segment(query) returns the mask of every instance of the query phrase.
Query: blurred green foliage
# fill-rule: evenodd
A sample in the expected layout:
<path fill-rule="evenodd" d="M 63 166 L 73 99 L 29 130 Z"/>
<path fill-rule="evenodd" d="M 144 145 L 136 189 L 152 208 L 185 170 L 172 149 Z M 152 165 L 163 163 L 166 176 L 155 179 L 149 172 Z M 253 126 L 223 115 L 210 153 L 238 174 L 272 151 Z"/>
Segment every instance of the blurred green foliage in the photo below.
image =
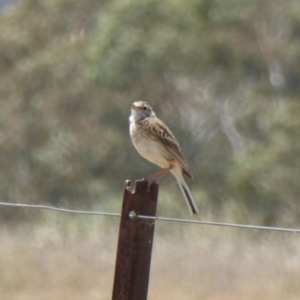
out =
<path fill-rule="evenodd" d="M 300 160 L 300 101 L 300 1 L 226 0 L 144 0 L 86 1 L 56 0 L 52 1 L 24 0 L 2 12 L 0 19 L 0 181 L 1 201 L 29 203 L 48 203 L 79 208 L 98 208 L 119 211 L 124 180 L 145 177 L 156 169 L 141 158 L 132 147 L 128 134 L 129 103 L 141 99 L 149 102 L 158 114 L 172 129 L 178 138 L 195 174 L 195 180 L 190 183 L 202 215 L 217 219 L 275 225 L 299 224 Z M 176 201 L 159 201 L 159 212 L 185 215 L 189 213 L 180 195 L 173 192 L 167 184 L 162 183 L 162 198 L 168 198 L 165 193 L 171 194 Z M 1 210 L 1 219 L 12 220 L 27 215 L 11 209 Z M 169 177 L 170 183 L 176 185 L 175 181 Z"/>

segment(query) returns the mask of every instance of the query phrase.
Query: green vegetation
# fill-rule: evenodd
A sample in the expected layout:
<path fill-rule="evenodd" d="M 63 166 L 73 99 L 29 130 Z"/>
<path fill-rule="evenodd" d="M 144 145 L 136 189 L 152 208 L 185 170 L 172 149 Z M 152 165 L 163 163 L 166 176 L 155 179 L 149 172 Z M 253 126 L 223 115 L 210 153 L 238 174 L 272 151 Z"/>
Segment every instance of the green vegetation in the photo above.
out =
<path fill-rule="evenodd" d="M 144 178 L 157 169 L 139 156 L 131 144 L 128 133 L 129 102 L 146 100 L 175 133 L 193 170 L 196 179 L 188 182 L 201 211 L 200 219 L 263 225 L 300 227 L 300 100 L 300 2 L 296 0 L 164 0 L 50 0 L 21 0 L 14 6 L 0 13 L 0 201 L 47 204 L 76 209 L 91 209 L 120 212 L 124 180 Z M 299 242 L 294 235 L 284 236 L 223 229 L 208 229 L 158 224 L 157 229 L 150 292 L 151 299 L 188 299 L 217 299 L 266 299 L 299 299 L 299 264 Z M 0 208 L 0 216 L 2 225 L 0 259 L 0 290 L 2 299 L 78 299 L 108 299 L 110 295 L 118 220 L 62 215 L 34 210 Z M 186 218 L 190 216 L 174 179 L 170 175 L 161 181 L 158 215 Z M 204 287 L 195 289 L 202 282 Z"/>
<path fill-rule="evenodd" d="M 298 1 L 217 1 L 197 0 L 159 1 L 155 0 L 101 1 L 90 0 L 82 2 L 67 0 L 48 1 L 24 0 L 13 8 L 3 12 L 0 21 L 0 73 L 1 179 L 0 196 L 5 201 L 32 203 L 48 203 L 79 208 L 99 207 L 119 210 L 123 181 L 127 178 L 142 178 L 156 169 L 137 155 L 129 140 L 127 126 L 129 112 L 128 103 L 140 99 L 148 101 L 175 132 L 192 167 L 196 178 L 191 184 L 203 216 L 211 212 L 216 219 L 258 222 L 262 224 L 299 225 L 300 211 L 297 204 L 299 189 L 299 102 L 300 18 Z M 183 214 L 184 202 L 174 194 L 177 210 L 172 209 L 172 215 Z M 165 213 L 173 205 L 160 200 L 159 211 Z M 3 211 L 2 219 L 16 220 L 13 212 Z M 162 183 L 165 194 L 170 193 L 168 186 Z"/>

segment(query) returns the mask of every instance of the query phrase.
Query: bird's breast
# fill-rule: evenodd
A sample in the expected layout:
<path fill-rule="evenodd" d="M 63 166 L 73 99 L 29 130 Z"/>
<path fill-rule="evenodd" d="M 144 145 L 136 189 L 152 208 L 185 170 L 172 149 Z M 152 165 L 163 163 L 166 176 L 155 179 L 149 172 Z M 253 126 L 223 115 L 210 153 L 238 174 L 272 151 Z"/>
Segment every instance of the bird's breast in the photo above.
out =
<path fill-rule="evenodd" d="M 130 127 L 130 135 L 134 146 L 141 156 L 148 160 L 149 161 L 161 167 L 162 168 L 168 168 L 170 164 L 170 161 L 166 159 L 167 154 L 162 145 L 158 142 L 154 140 L 149 136 L 147 136 L 147 132 L 144 131 L 138 128 L 138 127 L 135 123 L 131 122 Z"/>

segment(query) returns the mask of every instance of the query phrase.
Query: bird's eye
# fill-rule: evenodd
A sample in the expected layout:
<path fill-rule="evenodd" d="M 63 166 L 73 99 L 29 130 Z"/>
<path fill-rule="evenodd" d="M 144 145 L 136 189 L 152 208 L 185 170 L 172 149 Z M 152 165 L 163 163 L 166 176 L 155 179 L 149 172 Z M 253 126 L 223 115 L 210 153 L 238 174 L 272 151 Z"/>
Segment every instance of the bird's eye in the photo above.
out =
<path fill-rule="evenodd" d="M 144 105 L 143 110 L 147 110 L 147 107 L 145 106 Z"/>

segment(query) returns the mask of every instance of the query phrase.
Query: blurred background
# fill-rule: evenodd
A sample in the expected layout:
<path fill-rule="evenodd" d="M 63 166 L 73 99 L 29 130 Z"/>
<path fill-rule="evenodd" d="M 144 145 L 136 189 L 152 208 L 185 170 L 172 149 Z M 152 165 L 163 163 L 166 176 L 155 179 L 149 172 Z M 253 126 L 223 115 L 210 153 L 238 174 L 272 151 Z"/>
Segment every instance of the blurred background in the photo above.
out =
<path fill-rule="evenodd" d="M 300 227 L 300 6 L 299 0 L 142 0 L 13 0 L 1 0 L 0 8 L 0 201 L 7 202 L 50 205 L 64 208 L 120 212 L 124 180 L 144 178 L 158 169 L 141 158 L 131 144 L 128 132 L 129 103 L 139 100 L 149 101 L 158 116 L 165 121 L 177 137 L 193 171 L 195 179 L 188 181 L 200 210 L 200 220 L 273 226 Z M 266 232 L 157 222 L 148 299 L 300 299 L 300 238 L 295 234 Z M 0 206 L 0 299 L 109 299 L 111 295 L 119 220 L 105 217 L 70 215 L 44 211 Z M 190 218 L 189 212 L 174 178 L 170 174 L 160 182 L 158 216 Z"/>

